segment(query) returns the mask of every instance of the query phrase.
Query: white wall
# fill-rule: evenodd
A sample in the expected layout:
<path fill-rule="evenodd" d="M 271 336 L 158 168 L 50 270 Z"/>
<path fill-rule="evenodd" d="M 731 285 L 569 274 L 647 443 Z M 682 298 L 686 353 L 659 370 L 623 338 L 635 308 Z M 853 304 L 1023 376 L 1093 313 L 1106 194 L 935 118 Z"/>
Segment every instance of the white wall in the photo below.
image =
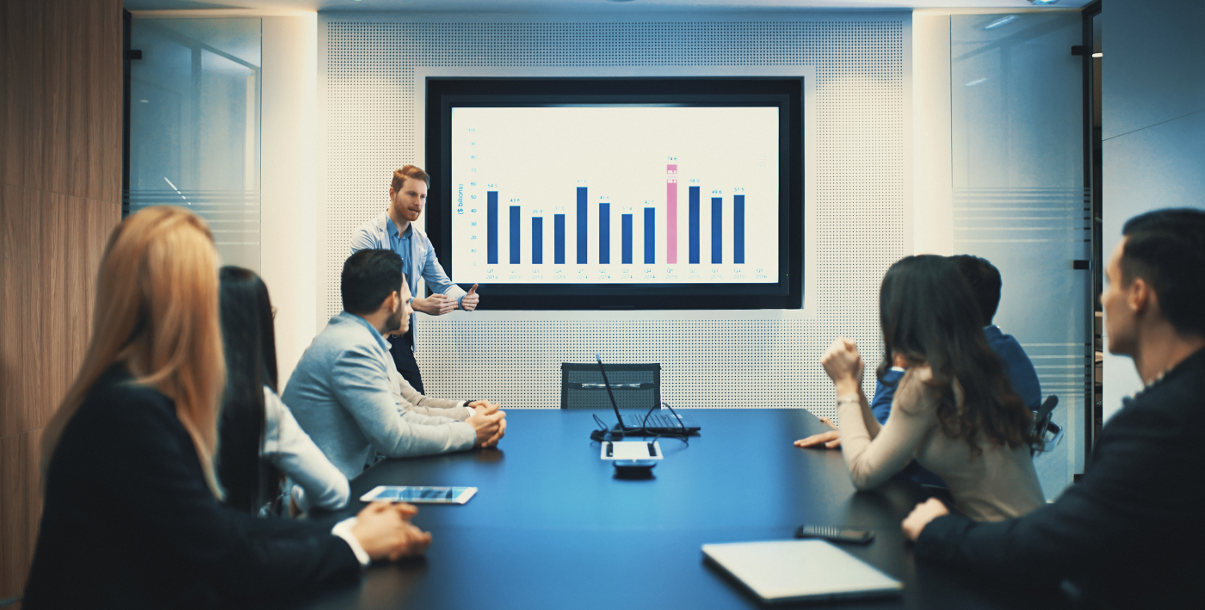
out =
<path fill-rule="evenodd" d="M 903 255 L 911 242 L 909 16 L 906 12 L 784 12 L 649 14 L 623 20 L 590 15 L 324 14 L 319 16 L 319 85 L 325 155 L 318 217 L 323 251 L 319 264 L 319 316 L 339 311 L 338 276 L 353 229 L 385 208 L 385 181 L 394 167 L 421 160 L 423 148 L 421 96 L 416 95 L 425 74 L 491 75 L 557 71 L 586 76 L 740 74 L 800 75 L 815 87 L 804 108 L 811 143 L 805 149 L 805 215 L 811 216 L 805 239 L 815 251 L 803 261 L 816 270 L 805 277 L 805 309 L 752 311 L 518 312 L 488 310 L 489 288 L 482 286 L 482 310 L 433 318 L 419 314 L 416 324 L 417 356 L 428 392 L 438 396 L 488 396 L 510 407 L 558 407 L 561 362 L 590 362 L 596 352 L 609 362 L 660 362 L 663 367 L 663 397 L 670 405 L 704 407 L 805 407 L 825 416 L 834 414 L 832 389 L 817 360 L 836 336 L 854 337 L 875 364 L 881 355 L 876 296 L 884 269 Z"/>
<path fill-rule="evenodd" d="M 262 35 L 262 96 L 261 273 L 277 309 L 276 326 L 277 351 L 280 382 L 283 386 L 314 334 L 314 321 L 317 316 L 317 179 L 317 15 L 264 17 Z"/>
<path fill-rule="evenodd" d="M 1161 0 L 1155 3 L 1138 0 L 1106 0 L 1102 7 L 1102 46 L 1103 245 L 1106 260 L 1118 243 L 1122 226 L 1127 219 L 1144 211 L 1166 207 L 1205 207 L 1205 38 L 1199 32 L 1205 17 L 1205 3 L 1200 0 Z M 1105 353 L 1103 410 L 1106 420 L 1121 407 L 1121 398 L 1143 387 L 1130 359 Z"/>
<path fill-rule="evenodd" d="M 943 13 L 917 11 L 912 19 L 912 139 L 913 213 L 910 219 L 914 253 L 953 254 L 951 104 L 951 88 L 950 15 Z M 925 222 L 915 222 L 920 217 Z"/>

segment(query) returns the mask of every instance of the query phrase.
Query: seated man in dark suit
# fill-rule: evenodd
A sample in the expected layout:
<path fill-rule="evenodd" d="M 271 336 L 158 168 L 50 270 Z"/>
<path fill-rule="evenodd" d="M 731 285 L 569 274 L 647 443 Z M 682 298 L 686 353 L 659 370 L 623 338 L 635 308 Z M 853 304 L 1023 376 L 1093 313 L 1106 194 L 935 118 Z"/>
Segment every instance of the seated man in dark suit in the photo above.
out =
<path fill-rule="evenodd" d="M 950 511 L 935 498 L 918 505 L 901 525 L 907 537 L 916 542 L 915 557 L 976 572 L 1006 583 L 1051 584 L 1068 581 L 1081 592 L 1087 607 L 1115 606 L 1128 608 L 1205 607 L 1205 528 L 1200 521 L 1205 500 L 1205 454 L 1199 437 L 1205 428 L 1205 360 L 1205 211 L 1194 209 L 1152 211 L 1129 220 L 1106 269 L 1108 286 L 1101 296 L 1109 351 L 1131 356 L 1145 388 L 1130 398 L 1102 429 L 1082 479 L 1067 489 L 1057 500 L 1019 518 L 991 523 L 977 523 Z"/>
<path fill-rule="evenodd" d="M 1033 364 L 1018 341 L 1010 335 L 1005 334 L 993 322 L 1001 297 L 1002 280 L 998 269 L 984 258 L 965 254 L 951 257 L 970 286 L 978 301 L 984 333 L 989 346 L 1003 360 L 1014 390 L 1031 410 L 1037 410 L 1041 403 L 1042 397 L 1039 380 Z"/>

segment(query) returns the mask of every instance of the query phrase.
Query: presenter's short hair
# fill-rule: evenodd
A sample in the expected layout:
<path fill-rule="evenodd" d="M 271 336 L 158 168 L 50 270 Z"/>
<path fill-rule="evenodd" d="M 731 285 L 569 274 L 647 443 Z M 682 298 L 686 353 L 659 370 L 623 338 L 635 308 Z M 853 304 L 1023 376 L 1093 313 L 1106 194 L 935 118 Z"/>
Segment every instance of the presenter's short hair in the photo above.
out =
<path fill-rule="evenodd" d="M 1201 305 L 1205 300 L 1205 210 L 1190 208 L 1152 210 L 1132 218 L 1125 223 L 1122 233 L 1126 237 L 1120 261 L 1121 281 L 1127 286 L 1136 278 L 1141 277 L 1153 288 L 1164 316 L 1179 333 L 1205 337 L 1205 318 L 1202 314 Z"/>
<path fill-rule="evenodd" d="M 366 249 L 355 252 L 345 262 L 341 275 L 341 293 L 343 309 L 352 314 L 368 314 L 376 311 L 384 300 L 394 291 L 398 291 L 404 279 L 402 258 L 392 250 L 376 249 Z"/>
<path fill-rule="evenodd" d="M 424 181 L 429 188 L 430 184 L 430 176 L 422 169 L 413 165 L 406 165 L 401 168 L 394 171 L 391 183 L 391 188 L 395 191 L 399 191 L 407 178 Z"/>

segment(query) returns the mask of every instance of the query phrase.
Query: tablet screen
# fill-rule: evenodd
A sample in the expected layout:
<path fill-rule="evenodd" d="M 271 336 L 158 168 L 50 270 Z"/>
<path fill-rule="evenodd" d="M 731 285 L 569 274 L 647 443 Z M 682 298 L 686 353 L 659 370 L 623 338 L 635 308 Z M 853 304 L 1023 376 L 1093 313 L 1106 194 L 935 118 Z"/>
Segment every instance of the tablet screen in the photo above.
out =
<path fill-rule="evenodd" d="M 363 502 L 379 501 L 423 503 L 465 504 L 476 492 L 477 487 L 421 486 L 390 486 L 380 485 L 360 497 Z"/>

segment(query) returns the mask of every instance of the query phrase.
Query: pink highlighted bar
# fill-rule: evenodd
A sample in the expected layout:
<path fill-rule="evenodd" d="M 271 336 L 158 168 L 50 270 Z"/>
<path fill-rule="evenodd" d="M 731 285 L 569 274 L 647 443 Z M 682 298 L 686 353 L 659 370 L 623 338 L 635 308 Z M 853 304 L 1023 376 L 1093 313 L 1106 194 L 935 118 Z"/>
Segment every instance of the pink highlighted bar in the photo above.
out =
<path fill-rule="evenodd" d="M 677 260 L 677 164 L 667 164 L 667 189 L 666 193 L 667 205 L 667 264 L 676 264 Z"/>

